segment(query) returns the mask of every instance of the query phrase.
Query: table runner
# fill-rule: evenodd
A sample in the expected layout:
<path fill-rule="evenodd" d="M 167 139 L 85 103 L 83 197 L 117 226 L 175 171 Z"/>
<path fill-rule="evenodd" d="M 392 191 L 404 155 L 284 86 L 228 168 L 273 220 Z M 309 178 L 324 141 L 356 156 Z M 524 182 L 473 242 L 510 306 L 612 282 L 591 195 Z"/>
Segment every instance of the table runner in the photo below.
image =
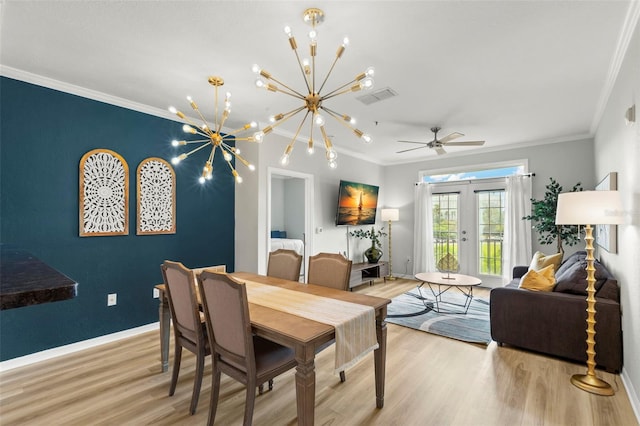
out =
<path fill-rule="evenodd" d="M 375 312 L 372 307 L 343 301 L 251 281 L 245 280 L 249 302 L 291 314 L 334 326 L 336 343 L 335 356 L 335 372 L 340 372 L 353 365 L 368 353 L 378 348 L 375 327 Z"/>

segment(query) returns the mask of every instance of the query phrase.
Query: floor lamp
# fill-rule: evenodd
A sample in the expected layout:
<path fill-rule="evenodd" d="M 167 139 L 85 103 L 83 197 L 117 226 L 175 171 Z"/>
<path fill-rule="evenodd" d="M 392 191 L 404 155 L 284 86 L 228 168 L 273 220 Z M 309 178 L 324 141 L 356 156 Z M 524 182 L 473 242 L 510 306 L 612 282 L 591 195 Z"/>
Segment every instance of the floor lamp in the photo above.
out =
<path fill-rule="evenodd" d="M 381 221 L 388 221 L 389 237 L 388 241 L 389 251 L 389 274 L 386 278 L 386 280 L 391 280 L 391 281 L 397 278 L 393 276 L 392 267 L 392 245 L 391 226 L 391 222 L 399 220 L 399 209 L 381 209 Z"/>
<path fill-rule="evenodd" d="M 605 381 L 597 377 L 595 373 L 595 343 L 596 308 L 595 289 L 595 277 L 593 235 L 592 225 L 622 224 L 622 203 L 618 191 L 579 191 L 559 194 L 557 205 L 556 220 L 556 225 L 585 225 L 585 234 L 587 270 L 587 318 L 586 322 L 587 346 L 587 374 L 574 374 L 571 378 L 572 384 L 585 391 L 599 395 L 610 396 L 614 394 L 613 388 Z"/>

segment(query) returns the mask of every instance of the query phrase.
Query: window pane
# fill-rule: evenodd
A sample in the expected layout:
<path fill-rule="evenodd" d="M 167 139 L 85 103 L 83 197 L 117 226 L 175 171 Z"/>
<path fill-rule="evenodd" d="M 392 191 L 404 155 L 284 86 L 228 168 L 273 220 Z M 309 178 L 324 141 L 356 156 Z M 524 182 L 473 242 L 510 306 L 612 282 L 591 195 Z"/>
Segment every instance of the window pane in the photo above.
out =
<path fill-rule="evenodd" d="M 485 191 L 477 193 L 478 203 L 479 256 L 479 268 L 481 274 L 494 275 L 498 276 L 502 275 L 502 247 L 504 228 L 504 212 L 505 190 L 495 190 L 493 191 Z"/>

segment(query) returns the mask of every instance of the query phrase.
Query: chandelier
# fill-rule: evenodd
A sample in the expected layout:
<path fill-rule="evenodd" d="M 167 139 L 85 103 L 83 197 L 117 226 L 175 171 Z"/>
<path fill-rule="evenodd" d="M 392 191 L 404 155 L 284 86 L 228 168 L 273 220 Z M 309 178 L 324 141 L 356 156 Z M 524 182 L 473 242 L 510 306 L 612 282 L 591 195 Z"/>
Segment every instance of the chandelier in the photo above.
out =
<path fill-rule="evenodd" d="M 372 88 L 374 70 L 371 66 L 350 81 L 330 91 L 323 91 L 328 80 L 337 62 L 342 56 L 348 44 L 348 38 L 344 38 L 343 44 L 337 49 L 336 55 L 326 75 L 322 81 L 317 80 L 316 67 L 317 39 L 316 26 L 322 23 L 324 19 L 324 12 L 316 8 L 305 9 L 303 16 L 305 22 L 311 25 L 312 29 L 309 33 L 309 51 L 311 60 L 300 58 L 296 41 L 288 26 L 284 30 L 288 37 L 290 45 L 295 55 L 306 86 L 306 93 L 294 89 L 278 80 L 268 72 L 253 64 L 253 70 L 257 75 L 256 86 L 271 92 L 280 92 L 298 99 L 302 101 L 302 105 L 289 111 L 270 117 L 271 124 L 254 134 L 255 141 L 261 142 L 266 134 L 270 133 L 273 129 L 300 113 L 304 113 L 293 138 L 286 148 L 280 160 L 281 164 L 285 166 L 289 163 L 289 158 L 296 140 L 307 119 L 311 117 L 307 150 L 310 155 L 314 153 L 314 126 L 319 128 L 324 145 L 326 158 L 331 169 L 337 167 L 337 154 L 325 129 L 325 115 L 336 120 L 349 129 L 366 143 L 371 143 L 371 137 L 353 126 L 356 122 L 351 116 L 337 112 L 326 105 L 328 100 L 343 94 Z"/>
<path fill-rule="evenodd" d="M 241 141 L 255 141 L 253 136 L 239 138 L 234 135 L 238 133 L 256 127 L 256 123 L 252 122 L 228 133 L 221 133 L 222 128 L 230 113 L 230 98 L 231 94 L 227 91 L 224 103 L 225 107 L 221 116 L 218 115 L 218 88 L 224 84 L 222 77 L 212 76 L 207 80 L 215 89 L 215 118 L 214 127 L 210 126 L 191 97 L 186 96 L 191 107 L 203 122 L 200 126 L 194 125 L 187 116 L 172 106 L 168 110 L 179 117 L 187 123 L 183 125 L 183 131 L 188 134 L 203 136 L 203 139 L 189 140 L 173 140 L 172 145 L 176 147 L 194 144 L 200 145 L 190 151 L 172 158 L 171 162 L 176 165 L 191 155 L 205 148 L 210 146 L 211 150 L 198 182 L 203 184 L 212 178 L 214 159 L 217 150 L 219 149 L 237 183 L 241 183 L 242 179 L 232 163 L 234 157 L 250 170 L 255 170 L 255 166 L 241 156 L 239 148 L 229 145 L 230 140 Z"/>

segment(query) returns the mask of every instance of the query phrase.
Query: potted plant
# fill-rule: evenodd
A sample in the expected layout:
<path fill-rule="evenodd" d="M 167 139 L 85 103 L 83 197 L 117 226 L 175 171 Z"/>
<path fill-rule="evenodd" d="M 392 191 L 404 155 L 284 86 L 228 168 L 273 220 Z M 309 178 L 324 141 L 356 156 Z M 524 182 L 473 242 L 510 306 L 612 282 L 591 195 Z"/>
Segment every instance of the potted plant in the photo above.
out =
<path fill-rule="evenodd" d="M 377 263 L 382 256 L 380 237 L 388 235 L 382 229 L 376 231 L 374 226 L 371 230 L 363 231 L 362 229 L 358 229 L 354 231 L 350 231 L 349 234 L 354 237 L 361 239 L 371 239 L 371 247 L 366 250 L 364 254 L 367 259 L 369 263 Z"/>
<path fill-rule="evenodd" d="M 524 220 L 531 220 L 533 223 L 533 227 L 538 233 L 538 239 L 539 243 L 546 245 L 557 241 L 557 252 L 564 254 L 563 243 L 572 246 L 579 242 L 578 226 L 572 225 L 556 225 L 555 221 L 558 195 L 563 191 L 563 187 L 556 182 L 554 178 L 550 178 L 550 182 L 546 187 L 544 199 L 540 200 L 531 199 L 532 205 L 532 214 L 521 218 Z M 581 183 L 579 182 L 571 188 L 571 192 L 582 191 Z"/>

